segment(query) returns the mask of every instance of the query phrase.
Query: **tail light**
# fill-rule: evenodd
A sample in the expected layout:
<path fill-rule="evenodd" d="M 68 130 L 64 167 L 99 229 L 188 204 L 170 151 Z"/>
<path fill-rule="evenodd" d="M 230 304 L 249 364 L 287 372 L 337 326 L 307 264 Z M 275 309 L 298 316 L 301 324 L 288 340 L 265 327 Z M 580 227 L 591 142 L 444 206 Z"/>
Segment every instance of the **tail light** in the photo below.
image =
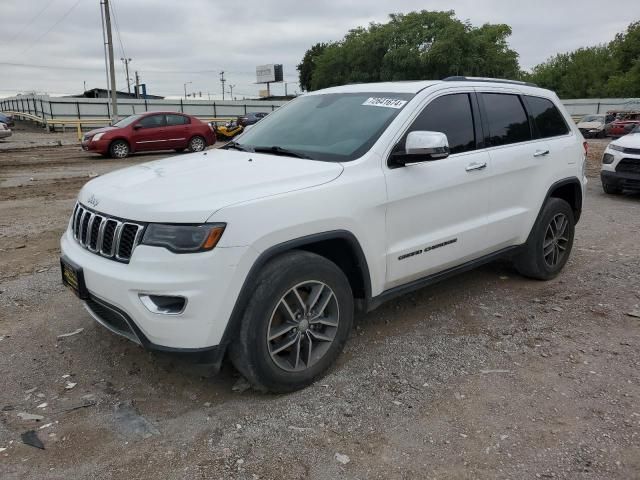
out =
<path fill-rule="evenodd" d="M 584 140 L 583 145 L 585 156 L 586 158 L 588 155 L 588 148 L 589 150 L 588 142 Z"/>

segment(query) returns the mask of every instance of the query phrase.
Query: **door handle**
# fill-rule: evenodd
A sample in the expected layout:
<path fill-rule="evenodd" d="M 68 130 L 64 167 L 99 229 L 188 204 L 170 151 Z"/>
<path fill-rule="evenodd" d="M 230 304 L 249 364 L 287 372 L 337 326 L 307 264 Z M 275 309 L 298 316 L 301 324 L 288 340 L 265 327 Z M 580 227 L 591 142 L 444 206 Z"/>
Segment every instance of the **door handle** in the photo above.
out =
<path fill-rule="evenodd" d="M 467 172 L 478 170 L 481 170 L 487 167 L 487 163 L 485 162 L 481 163 L 472 163 L 467 166 L 466 169 Z"/>
<path fill-rule="evenodd" d="M 551 152 L 548 150 L 538 150 L 532 155 L 535 157 L 540 157 L 548 155 Z"/>

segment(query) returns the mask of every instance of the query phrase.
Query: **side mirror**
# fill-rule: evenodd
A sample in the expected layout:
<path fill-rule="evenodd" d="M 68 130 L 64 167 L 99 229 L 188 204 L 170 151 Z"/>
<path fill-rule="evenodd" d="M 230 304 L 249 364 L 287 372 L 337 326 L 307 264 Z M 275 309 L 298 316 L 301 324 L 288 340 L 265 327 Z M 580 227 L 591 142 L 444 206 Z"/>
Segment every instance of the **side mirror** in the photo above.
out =
<path fill-rule="evenodd" d="M 422 159 L 416 158 L 415 162 L 442 159 L 449 156 L 449 149 L 448 140 L 446 134 L 440 132 L 426 131 L 413 131 L 408 134 L 405 144 L 405 152 L 407 156 L 411 156 L 422 157 Z M 413 163 L 410 158 L 407 163 Z"/>
<path fill-rule="evenodd" d="M 134 131 L 135 130 L 138 130 L 144 127 L 141 126 L 143 125 L 137 124 L 133 126 Z"/>

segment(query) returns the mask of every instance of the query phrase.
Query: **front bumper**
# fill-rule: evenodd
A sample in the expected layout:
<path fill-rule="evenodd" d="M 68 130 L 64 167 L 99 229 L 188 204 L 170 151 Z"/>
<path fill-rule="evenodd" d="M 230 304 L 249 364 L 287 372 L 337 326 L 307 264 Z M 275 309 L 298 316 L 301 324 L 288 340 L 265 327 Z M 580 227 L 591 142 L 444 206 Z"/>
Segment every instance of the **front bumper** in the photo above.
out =
<path fill-rule="evenodd" d="M 10 137 L 12 135 L 12 131 L 10 130 L 0 130 L 0 139 L 2 139 Z"/>
<path fill-rule="evenodd" d="M 102 154 L 107 154 L 109 150 L 109 141 L 102 140 L 94 141 L 91 139 L 85 140 L 83 139 L 81 143 L 82 150 L 96 152 Z"/>
<path fill-rule="evenodd" d="M 220 344 L 223 335 L 245 277 L 256 256 L 249 247 L 219 247 L 209 252 L 179 255 L 162 248 L 140 245 L 136 247 L 128 264 L 117 262 L 90 252 L 81 247 L 67 229 L 61 240 L 62 255 L 81 267 L 89 296 L 85 305 L 90 314 L 105 327 L 148 348 L 164 350 L 193 351 L 208 349 Z M 188 300 L 183 313 L 172 315 L 150 312 L 140 299 L 139 294 L 183 296 Z"/>
<path fill-rule="evenodd" d="M 623 189 L 636 190 L 640 190 L 640 174 L 625 173 L 606 171 L 602 170 L 601 173 L 601 182 L 604 184 Z"/>

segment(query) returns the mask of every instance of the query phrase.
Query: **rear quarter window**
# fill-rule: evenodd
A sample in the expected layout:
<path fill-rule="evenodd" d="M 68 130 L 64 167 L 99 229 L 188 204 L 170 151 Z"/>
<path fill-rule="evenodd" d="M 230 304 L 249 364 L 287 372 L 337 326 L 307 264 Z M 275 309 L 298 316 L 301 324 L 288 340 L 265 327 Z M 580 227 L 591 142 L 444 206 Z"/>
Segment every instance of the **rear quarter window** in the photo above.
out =
<path fill-rule="evenodd" d="M 524 96 L 529 111 L 532 118 L 538 138 L 546 138 L 564 135 L 568 133 L 569 129 L 562 115 L 553 102 L 546 98 L 530 96 Z"/>

